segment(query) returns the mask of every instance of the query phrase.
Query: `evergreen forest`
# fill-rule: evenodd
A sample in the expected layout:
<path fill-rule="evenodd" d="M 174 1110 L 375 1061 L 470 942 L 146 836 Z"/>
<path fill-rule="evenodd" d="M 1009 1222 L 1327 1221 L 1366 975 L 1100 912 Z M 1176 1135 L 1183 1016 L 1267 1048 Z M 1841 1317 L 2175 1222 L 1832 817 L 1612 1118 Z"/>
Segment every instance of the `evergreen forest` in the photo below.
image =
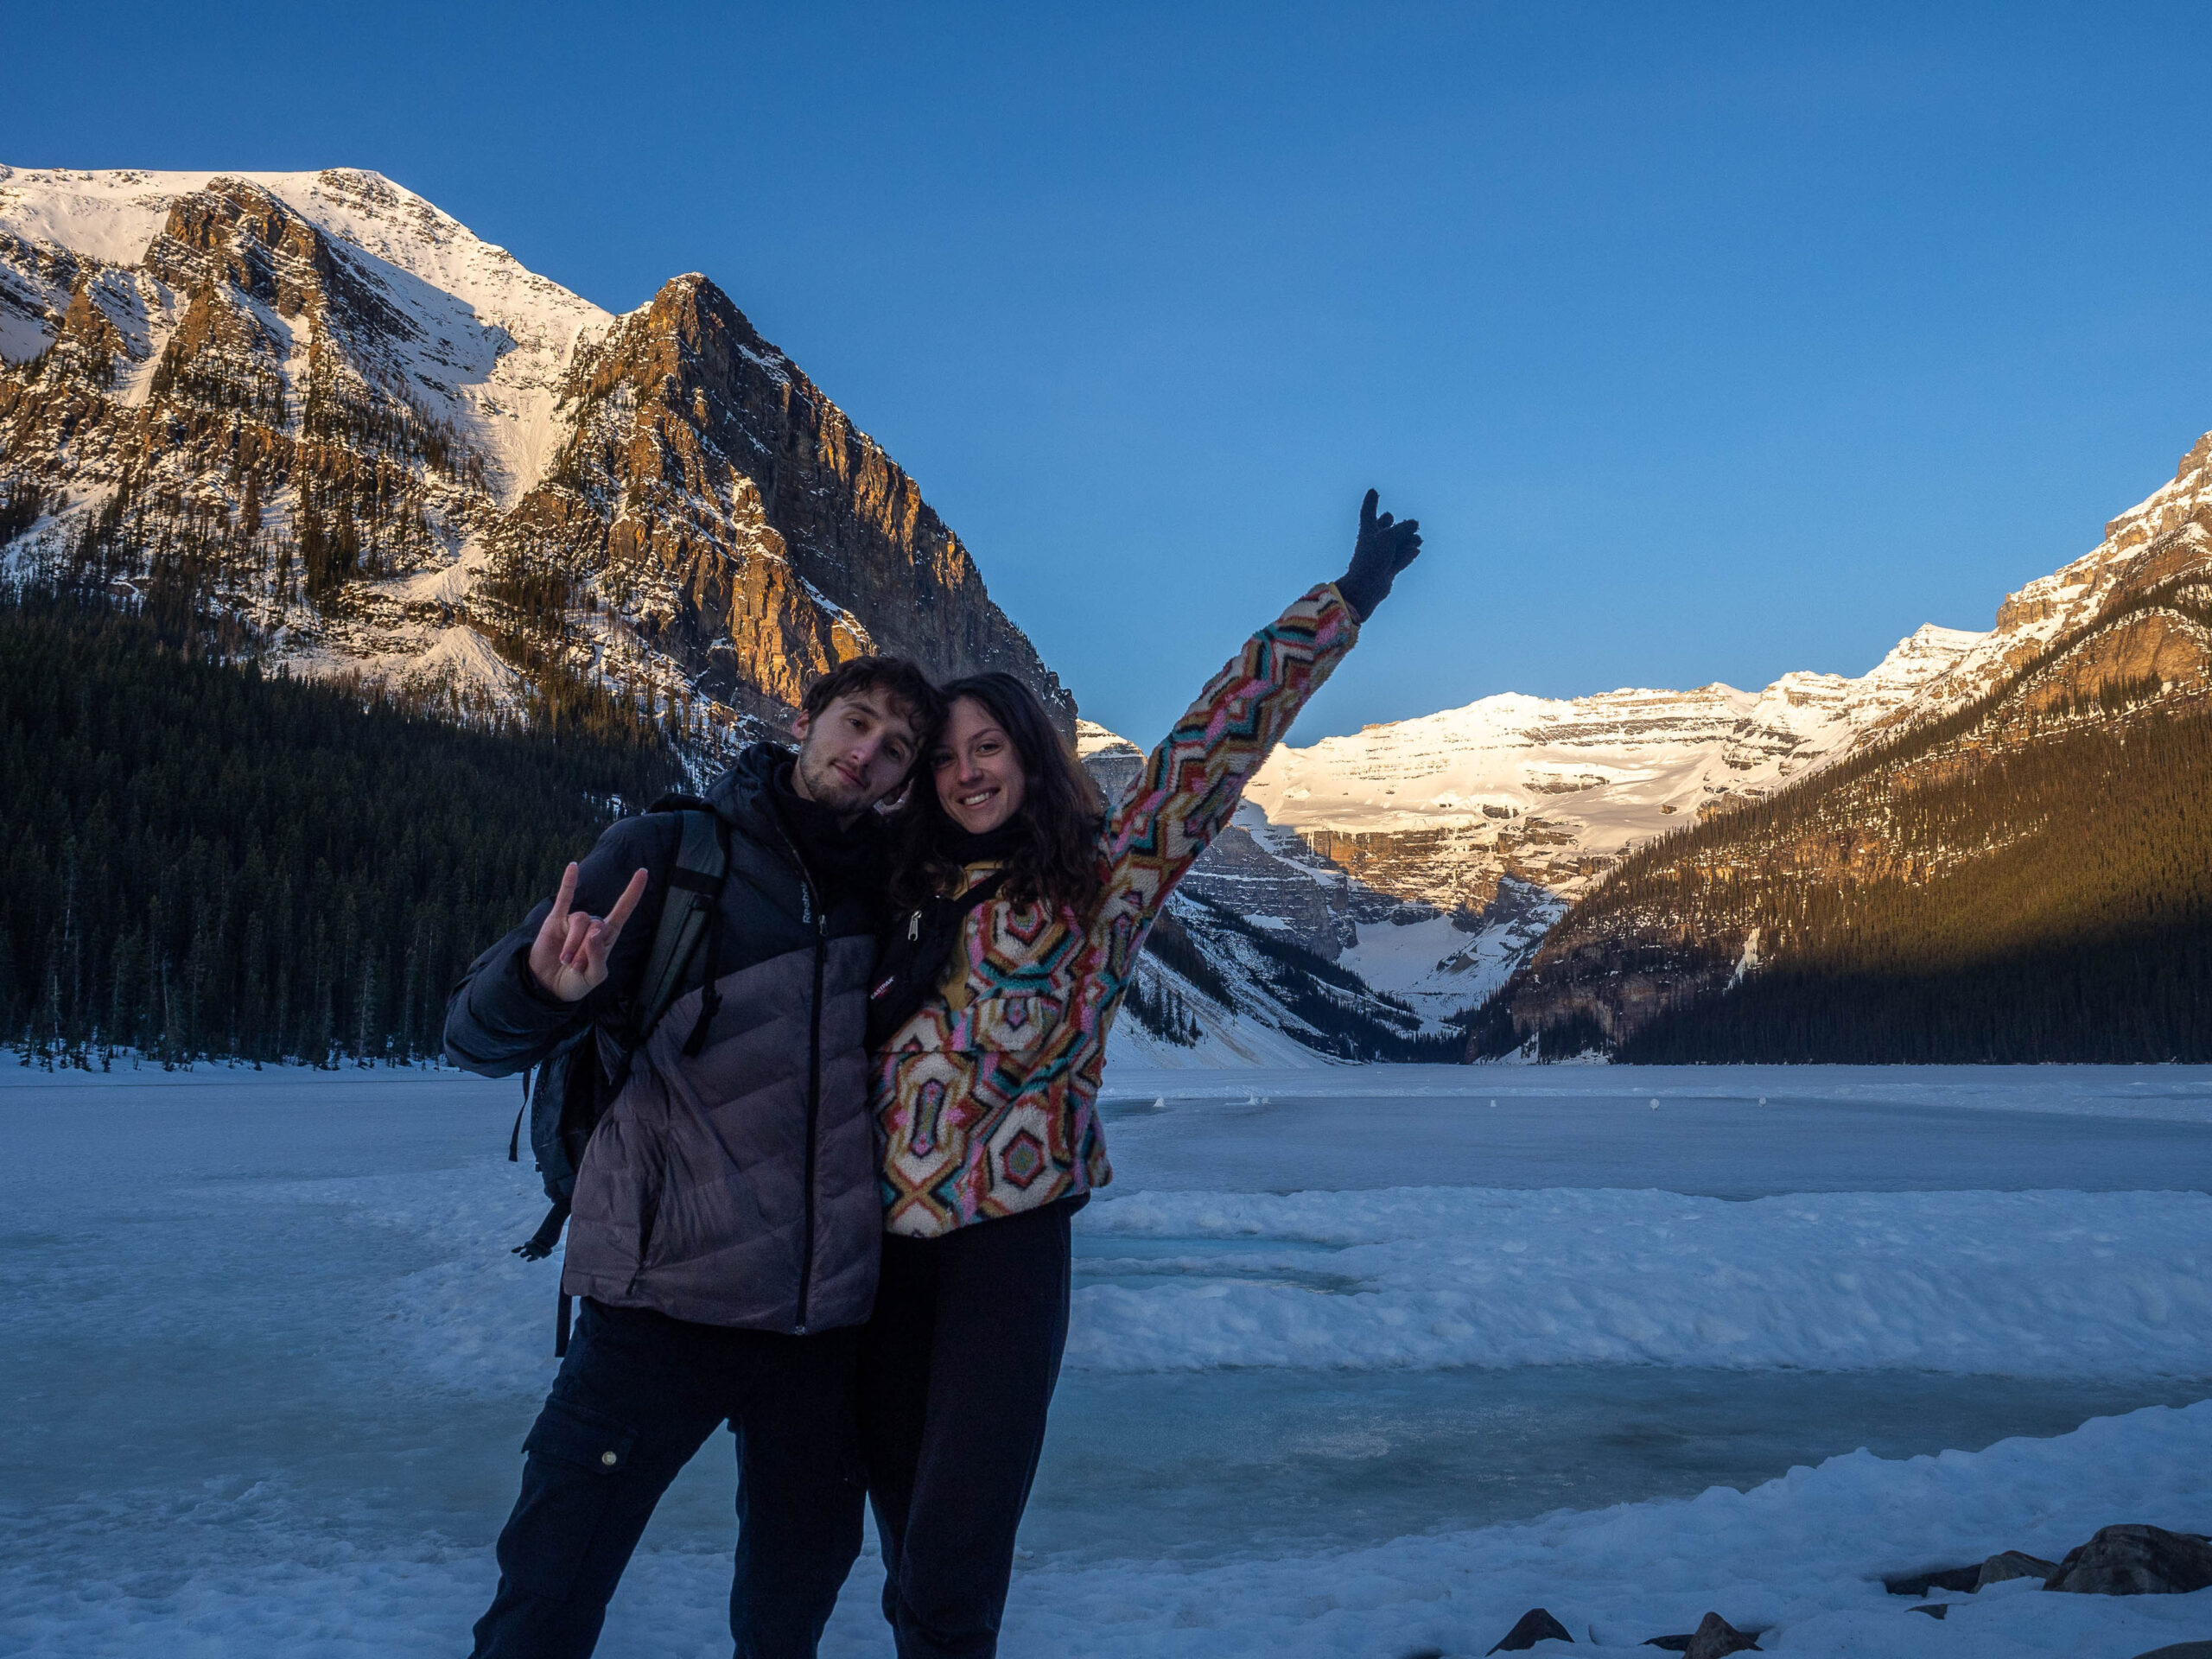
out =
<path fill-rule="evenodd" d="M 1634 918 L 1664 916 L 1679 939 L 1738 941 L 1757 927 L 1758 966 L 1733 984 L 1678 1003 L 1617 1045 L 1620 1061 L 1983 1063 L 2212 1061 L 2212 715 L 2201 701 L 2178 707 L 2066 711 L 2031 741 L 1954 766 L 1867 767 L 1834 788 L 1789 793 L 1703 825 L 1627 861 L 1599 904 L 1646 940 L 1645 953 L 1681 952 Z M 1593 1029 L 1567 1029 L 1572 1015 L 1545 1046 L 1562 1053 L 1597 1035 Z M 1731 964 L 1707 963 L 1708 983 Z"/>
<path fill-rule="evenodd" d="M 169 1064 L 213 1057 L 322 1065 L 416 1060 L 437 1052 L 448 988 L 473 957 L 521 918 L 613 817 L 679 785 L 683 772 L 663 727 L 616 693 L 561 684 L 528 709 L 456 725 L 448 696 L 274 675 L 211 649 L 203 631 L 156 607 L 119 610 L 105 594 L 25 591 L 0 599 L 0 1027 L 29 1060 L 97 1066 L 125 1049 Z"/>

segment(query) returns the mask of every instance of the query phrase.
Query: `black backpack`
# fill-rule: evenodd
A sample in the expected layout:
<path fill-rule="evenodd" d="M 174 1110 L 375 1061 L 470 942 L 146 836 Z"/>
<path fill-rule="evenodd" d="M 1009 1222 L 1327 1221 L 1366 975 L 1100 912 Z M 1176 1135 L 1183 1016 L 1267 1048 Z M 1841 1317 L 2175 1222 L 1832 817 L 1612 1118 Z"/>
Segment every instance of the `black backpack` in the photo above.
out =
<path fill-rule="evenodd" d="M 988 875 L 959 895 L 932 895 L 906 914 L 902 926 L 896 921 L 881 939 L 867 1009 L 866 1040 L 870 1050 L 883 1049 L 945 979 L 969 912 L 995 897 L 1007 878 L 1001 869 Z"/>
<path fill-rule="evenodd" d="M 636 990 L 609 1018 L 593 1022 L 523 1077 L 525 1100 L 511 1135 L 509 1160 L 518 1161 L 523 1118 L 529 1117 L 531 1147 L 550 1208 L 535 1233 L 512 1252 L 528 1261 L 544 1260 L 556 1246 L 569 1218 L 576 1175 L 594 1131 L 628 1077 L 632 1059 L 675 1000 L 709 981 L 719 931 L 720 903 L 728 862 L 726 823 L 706 801 L 685 795 L 658 799 L 648 810 L 677 812 L 682 823 L 657 931 Z M 685 1049 L 695 1053 L 705 1036 L 715 1000 L 709 992 Z M 564 1295 L 558 1308 L 556 1353 L 565 1353 L 571 1305 Z"/>

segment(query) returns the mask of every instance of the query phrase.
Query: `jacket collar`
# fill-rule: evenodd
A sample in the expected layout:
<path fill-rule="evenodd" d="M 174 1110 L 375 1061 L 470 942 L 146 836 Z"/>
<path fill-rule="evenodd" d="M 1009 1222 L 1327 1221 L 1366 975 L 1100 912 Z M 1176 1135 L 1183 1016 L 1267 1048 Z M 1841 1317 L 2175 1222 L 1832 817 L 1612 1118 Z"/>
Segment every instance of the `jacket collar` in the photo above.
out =
<path fill-rule="evenodd" d="M 708 786 L 705 799 L 740 832 L 787 858 L 796 855 L 807 877 L 836 893 L 855 887 L 873 890 L 881 887 L 885 853 L 880 820 L 874 812 L 864 813 L 849 830 L 835 834 L 824 833 L 803 840 L 777 808 L 777 798 L 789 787 L 778 779 L 796 760 L 792 751 L 781 744 L 762 741 L 747 747 L 730 767 Z"/>
<path fill-rule="evenodd" d="M 793 752 L 780 744 L 761 741 L 742 749 L 734 762 L 708 786 L 704 798 L 739 830 L 773 848 L 785 848 L 788 839 L 773 810 L 774 778 L 779 769 L 793 762 Z"/>

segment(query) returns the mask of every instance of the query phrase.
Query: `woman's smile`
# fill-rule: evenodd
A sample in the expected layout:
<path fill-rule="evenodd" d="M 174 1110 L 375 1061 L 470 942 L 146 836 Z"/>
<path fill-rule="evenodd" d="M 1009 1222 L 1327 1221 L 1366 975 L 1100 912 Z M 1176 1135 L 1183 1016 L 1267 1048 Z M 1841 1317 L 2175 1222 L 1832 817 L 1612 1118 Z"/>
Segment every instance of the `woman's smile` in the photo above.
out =
<path fill-rule="evenodd" d="M 989 709 L 977 699 L 963 696 L 954 701 L 932 760 L 935 786 L 944 811 L 961 830 L 979 835 L 1000 828 L 1020 810 L 1027 788 L 1018 750 Z"/>

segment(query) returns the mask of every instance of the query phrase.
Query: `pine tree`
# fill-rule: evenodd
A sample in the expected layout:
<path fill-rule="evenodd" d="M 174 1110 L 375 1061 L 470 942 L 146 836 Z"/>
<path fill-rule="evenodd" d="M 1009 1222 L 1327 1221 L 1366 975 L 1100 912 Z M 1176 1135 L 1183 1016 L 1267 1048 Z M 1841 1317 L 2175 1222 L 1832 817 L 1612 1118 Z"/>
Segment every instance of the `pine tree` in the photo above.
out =
<path fill-rule="evenodd" d="M 459 728 L 424 696 L 302 680 L 210 658 L 199 635 L 165 635 L 158 616 L 118 612 L 102 598 L 20 593 L 0 603 L 0 1029 L 40 1062 L 131 1048 L 170 1065 L 222 1053 L 249 1059 L 419 1058 L 437 1050 L 446 989 L 472 957 L 551 890 L 562 863 L 584 850 L 609 820 L 608 800 L 651 801 L 682 776 L 659 731 L 609 694 L 556 726 L 545 713 Z"/>

